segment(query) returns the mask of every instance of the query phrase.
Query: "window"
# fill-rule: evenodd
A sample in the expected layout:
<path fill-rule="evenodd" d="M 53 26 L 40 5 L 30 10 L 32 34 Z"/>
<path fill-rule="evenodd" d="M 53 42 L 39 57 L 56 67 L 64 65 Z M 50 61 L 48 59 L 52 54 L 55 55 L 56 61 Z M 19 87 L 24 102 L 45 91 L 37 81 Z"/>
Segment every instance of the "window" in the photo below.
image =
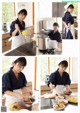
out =
<path fill-rule="evenodd" d="M 48 57 L 41 57 L 40 60 L 40 78 L 42 83 L 44 83 L 45 76 L 48 74 Z"/>
<path fill-rule="evenodd" d="M 78 16 L 78 3 L 74 2 L 71 3 L 74 5 L 74 9 L 73 14 L 76 14 L 74 15 Z"/>
<path fill-rule="evenodd" d="M 10 68 L 11 67 L 10 58 L 9 57 L 5 57 L 5 59 L 3 56 L 2 61 L 2 74 L 6 73 Z"/>
<path fill-rule="evenodd" d="M 69 64 L 69 58 L 65 57 L 67 58 L 63 57 L 56 57 L 58 58 L 54 57 L 55 58 L 51 57 L 50 60 L 50 73 L 54 72 L 56 69 L 57 71 L 58 65 L 60 62 L 60 61 L 65 60 L 67 60 Z M 66 71 L 69 73 L 69 65 Z"/>
<path fill-rule="evenodd" d="M 14 10 L 15 6 L 14 8 L 15 4 L 12 2 L 8 2 L 10 3 L 3 2 L 2 5 L 2 22 L 9 22 L 13 20 L 14 18 L 14 12 L 15 14 Z"/>

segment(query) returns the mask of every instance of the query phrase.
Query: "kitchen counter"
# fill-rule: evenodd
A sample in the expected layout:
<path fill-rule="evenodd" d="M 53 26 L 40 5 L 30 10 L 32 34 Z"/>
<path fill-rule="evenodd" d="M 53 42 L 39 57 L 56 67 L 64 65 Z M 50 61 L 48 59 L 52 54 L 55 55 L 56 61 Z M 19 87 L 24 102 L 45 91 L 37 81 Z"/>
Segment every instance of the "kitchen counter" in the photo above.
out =
<path fill-rule="evenodd" d="M 67 113 L 69 112 L 70 113 L 74 112 L 73 113 L 76 111 L 76 113 L 78 113 L 78 107 L 74 105 L 67 105 L 65 109 L 63 111 Z M 41 111 L 43 112 L 47 112 L 52 113 L 56 111 L 52 108 L 49 109 L 45 109 Z"/>
<path fill-rule="evenodd" d="M 13 50 L 10 50 L 4 53 L 5 56 L 27 56 L 25 55 L 30 56 L 35 56 L 36 54 L 36 42 L 34 41 L 30 42 L 32 43 L 27 43 Z"/>
<path fill-rule="evenodd" d="M 54 103 L 55 103 L 54 99 L 49 99 L 41 98 L 41 110 L 45 111 L 48 110 L 50 112 L 55 111 L 53 108 Z M 67 112 L 72 110 L 74 113 L 74 111 L 78 111 L 78 105 L 76 105 L 68 103 L 68 105 L 66 105 L 65 109 L 62 111 L 67 111 Z M 77 96 L 77 93 L 72 93 L 71 96 Z"/>

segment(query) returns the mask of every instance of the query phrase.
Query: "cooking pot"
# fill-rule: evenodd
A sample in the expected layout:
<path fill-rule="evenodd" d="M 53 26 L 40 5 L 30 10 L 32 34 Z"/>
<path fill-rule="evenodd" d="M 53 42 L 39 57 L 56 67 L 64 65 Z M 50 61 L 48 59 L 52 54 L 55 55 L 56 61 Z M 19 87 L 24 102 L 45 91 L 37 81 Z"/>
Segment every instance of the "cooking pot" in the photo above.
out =
<path fill-rule="evenodd" d="M 48 49 L 48 46 L 49 36 L 48 36 L 44 34 L 40 34 L 38 37 L 38 46 L 39 50 L 44 50 Z"/>

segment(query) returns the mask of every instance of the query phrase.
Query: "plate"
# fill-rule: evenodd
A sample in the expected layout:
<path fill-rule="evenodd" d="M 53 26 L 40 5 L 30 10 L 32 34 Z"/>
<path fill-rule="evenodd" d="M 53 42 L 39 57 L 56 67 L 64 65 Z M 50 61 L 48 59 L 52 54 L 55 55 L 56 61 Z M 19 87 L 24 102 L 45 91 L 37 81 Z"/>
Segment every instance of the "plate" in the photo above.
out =
<path fill-rule="evenodd" d="M 69 97 L 68 100 L 69 103 L 74 104 L 78 104 L 78 98 L 73 96 L 74 97 Z"/>
<path fill-rule="evenodd" d="M 56 103 L 58 104 L 53 105 L 54 110 L 59 111 L 64 110 L 65 109 L 65 105 L 61 103 Z"/>
<path fill-rule="evenodd" d="M 64 99 L 62 99 L 57 102 L 59 102 L 64 104 L 64 105 L 68 104 L 68 100 Z"/>

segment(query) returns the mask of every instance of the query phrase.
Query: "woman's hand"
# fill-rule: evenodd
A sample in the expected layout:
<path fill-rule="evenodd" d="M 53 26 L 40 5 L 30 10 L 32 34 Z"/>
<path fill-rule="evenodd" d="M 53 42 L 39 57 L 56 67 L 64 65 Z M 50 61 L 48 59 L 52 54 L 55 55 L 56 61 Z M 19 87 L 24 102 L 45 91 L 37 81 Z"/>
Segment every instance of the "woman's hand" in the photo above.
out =
<path fill-rule="evenodd" d="M 27 88 L 28 87 L 23 87 L 22 89 L 22 93 L 23 92 L 26 94 L 27 93 L 31 95 L 32 97 L 33 91 L 32 90 Z"/>
<path fill-rule="evenodd" d="M 17 96 L 21 101 L 25 101 L 25 97 L 22 95 L 21 94 L 17 94 Z"/>
<path fill-rule="evenodd" d="M 66 95 L 69 95 L 73 92 L 71 90 L 67 90 L 63 93 Z"/>
<path fill-rule="evenodd" d="M 29 93 L 32 97 L 33 91 L 31 89 L 27 89 L 27 93 Z"/>
<path fill-rule="evenodd" d="M 55 87 L 55 85 L 54 85 L 51 83 L 50 82 L 49 86 L 52 91 Z"/>
<path fill-rule="evenodd" d="M 69 85 L 64 86 L 66 87 L 66 91 L 64 92 L 66 95 L 70 95 L 72 92 Z"/>

